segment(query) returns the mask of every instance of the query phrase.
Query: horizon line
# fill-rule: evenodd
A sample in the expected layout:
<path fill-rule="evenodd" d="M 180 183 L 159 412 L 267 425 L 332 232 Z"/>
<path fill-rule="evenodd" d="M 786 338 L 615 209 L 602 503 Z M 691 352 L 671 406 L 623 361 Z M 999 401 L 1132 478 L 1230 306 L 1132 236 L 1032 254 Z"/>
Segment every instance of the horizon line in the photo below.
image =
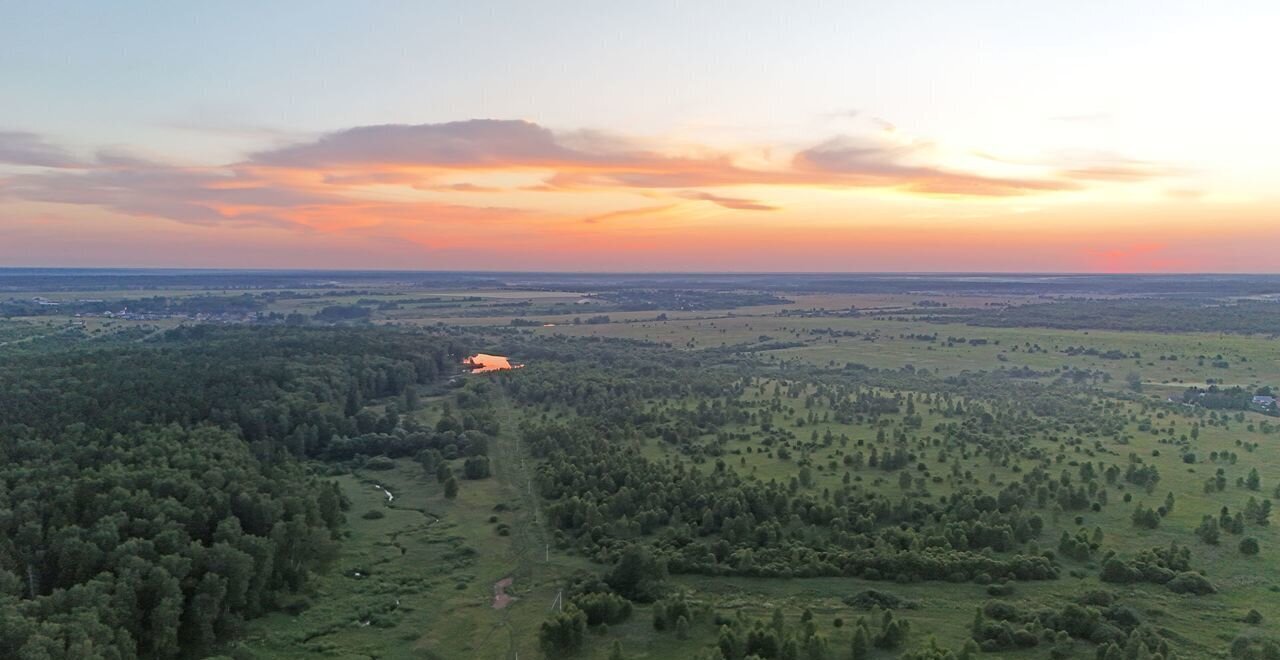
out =
<path fill-rule="evenodd" d="M 215 272 L 321 273 L 449 274 L 506 275 L 658 275 L 745 276 L 804 276 L 827 275 L 852 276 L 984 276 L 1093 277 L 1128 276 L 1182 277 L 1280 277 L 1280 270 L 1268 272 L 1176 271 L 928 271 L 712 271 L 686 270 L 621 270 L 613 271 L 575 270 L 510 270 L 488 269 L 465 270 L 449 269 L 417 269 L 325 267 L 278 268 L 268 267 L 198 266 L 14 266 L 0 265 L 0 274 L 16 271 L 115 271 L 134 272 L 157 271 Z"/>

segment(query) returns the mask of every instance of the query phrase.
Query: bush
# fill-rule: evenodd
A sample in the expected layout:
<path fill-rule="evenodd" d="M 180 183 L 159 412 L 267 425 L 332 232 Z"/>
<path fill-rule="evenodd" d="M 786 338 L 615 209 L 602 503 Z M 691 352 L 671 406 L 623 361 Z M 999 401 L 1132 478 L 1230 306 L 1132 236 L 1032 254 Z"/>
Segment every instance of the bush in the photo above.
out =
<path fill-rule="evenodd" d="M 1136 581 L 1135 572 L 1122 560 L 1113 557 L 1105 561 L 1101 572 L 1100 579 L 1105 582 L 1118 583 L 1126 583 Z"/>
<path fill-rule="evenodd" d="M 1098 589 L 1085 592 L 1077 599 L 1080 604 L 1106 607 L 1111 605 L 1115 599 L 1114 595 L 1109 591 Z"/>
<path fill-rule="evenodd" d="M 1172 591 L 1176 593 L 1189 593 L 1200 595 L 1216 593 L 1217 589 L 1203 576 L 1197 573 L 1187 571 L 1179 573 L 1165 585 Z"/>
<path fill-rule="evenodd" d="M 586 615 L 588 626 L 594 626 L 602 624 L 615 624 L 620 623 L 628 619 L 632 612 L 632 604 L 624 598 L 616 594 L 610 593 L 587 593 L 573 598 L 572 603 Z"/>
<path fill-rule="evenodd" d="M 995 584 L 988 586 L 986 591 L 988 595 L 998 597 L 1012 595 L 1015 589 L 1012 584 L 1004 583 L 1006 584 Z"/>
<path fill-rule="evenodd" d="M 551 618 L 541 624 L 539 632 L 539 643 L 545 654 L 549 657 L 561 657 L 577 651 L 582 645 L 587 626 L 587 619 L 585 614 L 572 605 L 568 605 L 563 612 L 553 614 Z"/>
<path fill-rule="evenodd" d="M 491 472 L 489 459 L 484 455 L 467 458 L 464 463 L 463 474 L 466 479 L 473 480 L 486 478 L 490 476 Z"/>
<path fill-rule="evenodd" d="M 366 460 L 363 467 L 368 470 L 381 471 L 387 471 L 395 468 L 395 463 L 392 459 L 385 456 L 375 456 Z"/>
<path fill-rule="evenodd" d="M 381 519 L 385 517 L 385 513 L 381 510 L 377 509 L 371 509 L 362 514 L 362 518 L 368 520 L 374 520 Z"/>
<path fill-rule="evenodd" d="M 648 548 L 640 545 L 629 545 L 621 554 L 618 561 L 604 577 L 604 581 L 618 593 L 630 600 L 643 603 L 652 602 L 660 596 L 667 573 L 667 568 L 664 562 L 658 560 Z"/>
<path fill-rule="evenodd" d="M 1013 637 L 1014 643 L 1020 647 L 1033 647 L 1038 645 L 1039 641 L 1036 635 L 1024 629 L 1014 630 Z"/>
<path fill-rule="evenodd" d="M 995 620 L 1011 620 L 1015 621 L 1019 620 L 1019 612 L 1018 608 L 1008 602 L 995 600 L 986 603 L 983 607 L 983 613 L 987 618 Z"/>

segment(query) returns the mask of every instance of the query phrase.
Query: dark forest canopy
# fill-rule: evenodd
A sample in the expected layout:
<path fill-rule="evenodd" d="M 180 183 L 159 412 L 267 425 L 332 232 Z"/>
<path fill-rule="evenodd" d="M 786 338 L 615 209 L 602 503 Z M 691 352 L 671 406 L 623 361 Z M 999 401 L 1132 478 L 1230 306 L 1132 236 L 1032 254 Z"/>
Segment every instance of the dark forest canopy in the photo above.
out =
<path fill-rule="evenodd" d="M 332 448 L 372 433 L 381 421 L 364 422 L 361 401 L 432 387 L 453 371 L 465 348 L 456 338 L 422 333 L 333 329 L 197 327 L 174 330 L 149 343 L 19 357 L 0 363 L 0 641 L 4 658 L 167 658 L 203 649 L 239 629 L 241 622 L 278 606 L 282 596 L 304 588 L 310 570 L 332 553 L 343 516 L 343 498 L 336 486 L 311 474 L 297 458 L 328 456 Z M 420 450 L 430 445 L 432 434 L 419 433 Z"/>

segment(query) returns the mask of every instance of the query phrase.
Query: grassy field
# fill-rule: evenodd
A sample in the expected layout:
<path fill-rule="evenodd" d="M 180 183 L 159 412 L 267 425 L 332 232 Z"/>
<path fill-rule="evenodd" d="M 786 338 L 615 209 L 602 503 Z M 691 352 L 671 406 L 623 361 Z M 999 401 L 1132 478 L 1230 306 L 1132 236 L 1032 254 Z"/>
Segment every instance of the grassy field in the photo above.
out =
<path fill-rule="evenodd" d="M 585 562 L 548 551 L 542 528 L 536 521 L 536 503 L 530 497 L 527 477 L 514 436 L 504 432 L 492 453 L 493 477 L 463 482 L 457 499 L 445 499 L 442 486 L 414 462 L 401 459 L 388 471 L 359 470 L 337 477 L 352 505 L 340 556 L 318 578 L 307 609 L 298 614 L 277 613 L 253 622 L 243 645 L 261 657 L 412 658 L 489 658 L 536 657 L 536 630 L 549 609 L 565 576 Z M 503 609 L 494 608 L 494 583 L 509 577 L 514 581 L 506 592 L 516 598 Z"/>
<path fill-rule="evenodd" d="M 559 583 L 575 569 L 592 569 L 587 562 L 546 547 L 544 532 L 533 520 L 536 503 L 528 494 L 527 469 L 513 435 L 505 434 L 495 453 L 495 477 L 465 484 L 457 501 L 444 500 L 439 485 L 415 464 L 400 460 L 393 471 L 348 474 L 339 478 L 352 501 L 349 539 L 332 571 L 322 577 L 311 608 L 297 616 L 278 614 L 255 623 L 247 645 L 272 657 L 305 657 L 317 653 L 334 657 L 508 658 L 537 657 L 536 630 L 549 611 Z M 1240 622 L 1252 607 L 1268 621 L 1280 620 L 1280 554 L 1268 550 L 1280 544 L 1275 526 L 1247 528 L 1265 549 L 1259 557 L 1245 558 L 1235 548 L 1240 538 L 1226 533 L 1218 547 L 1200 543 L 1192 533 L 1203 515 L 1216 515 L 1222 506 L 1239 511 L 1250 496 L 1265 497 L 1280 479 L 1280 448 L 1274 438 L 1248 428 L 1265 418 L 1250 413 L 1243 423 L 1203 427 L 1192 448 L 1201 458 L 1213 451 L 1237 451 L 1240 461 L 1187 465 L 1164 439 L 1188 432 L 1190 419 L 1171 415 L 1152 420 L 1161 434 L 1140 430 L 1137 421 L 1093 459 L 1123 464 L 1130 451 L 1159 469 L 1162 479 L 1151 493 L 1123 481 L 1111 487 L 1111 503 L 1099 512 L 1074 513 L 1049 520 L 1036 545 L 1054 549 L 1059 533 L 1101 527 L 1106 533 L 1105 547 L 1125 556 L 1173 542 L 1192 547 L 1192 566 L 1203 571 L 1221 592 L 1210 596 L 1183 596 L 1152 584 L 1112 585 L 1099 581 L 1097 557 L 1085 562 L 1062 558 L 1063 578 L 1054 581 L 1017 583 L 1006 600 L 1022 608 L 1062 607 L 1089 589 L 1110 589 L 1154 626 L 1177 633 L 1172 640 L 1181 657 L 1217 657 L 1235 635 L 1268 630 Z M 772 579 L 675 576 L 671 583 L 693 603 L 721 615 L 767 619 L 777 607 L 796 620 L 807 608 L 834 650 L 848 649 L 853 622 L 869 613 L 844 604 L 842 598 L 869 588 L 887 591 L 920 603 L 920 608 L 898 612 L 913 623 L 912 649 L 933 636 L 943 647 L 957 648 L 966 640 L 974 606 L 991 599 L 978 584 L 890 583 L 852 578 Z M 707 614 L 695 621 L 686 640 L 652 630 L 648 606 L 639 606 L 630 621 L 593 633 L 579 657 L 604 659 L 616 639 L 631 658 L 687 658 L 713 647 L 718 630 Z M 820 416 L 829 411 L 784 399 L 789 410 L 777 425 L 793 431 L 798 441 L 829 431 L 850 440 L 813 452 L 814 491 L 838 487 L 846 470 L 839 459 L 860 441 L 874 445 L 877 429 L 898 427 L 901 416 L 878 424 L 794 424 L 810 412 Z M 786 480 L 798 473 L 797 456 L 783 460 L 752 440 L 734 440 L 728 459 L 734 469 L 762 480 Z M 1135 505 L 1159 505 L 1167 491 L 1175 493 L 1176 507 L 1155 530 L 1137 529 L 1129 521 Z M 1017 470 L 976 457 L 963 465 L 983 483 L 998 486 L 1019 477 Z M 901 492 L 895 475 L 865 466 L 852 472 L 854 482 L 869 491 Z M 517 600 L 504 610 L 492 609 L 493 582 L 512 576 Z M 659 441 L 647 441 L 643 452 L 654 460 L 686 461 L 683 455 Z M 1063 470 L 1084 459 L 1056 440 L 1039 439 L 1050 452 L 1061 453 Z M 1218 466 L 1225 470 L 1229 485 L 1223 492 L 1203 493 L 1202 484 Z M 775 382 L 747 389 L 747 400 L 765 405 Z M 1262 477 L 1261 493 L 1235 485 L 1253 467 Z M 1051 658 L 1048 646 L 1005 655 L 1027 658 Z M 489 519 L 500 506 L 499 521 L 512 528 L 511 536 L 499 536 Z M 944 495 L 965 482 L 929 485 L 930 496 Z M 948 470 L 927 453 L 919 459 L 935 474 Z M 922 405 L 924 430 L 943 419 Z M 1078 640 L 1072 646 L 1084 658 L 1094 647 Z M 361 513 L 383 509 L 385 518 L 367 521 Z M 390 504 L 374 482 L 396 494 Z M 1237 446 L 1237 441 L 1259 444 L 1252 452 Z M 369 612 L 382 612 L 368 627 Z"/>
<path fill-rule="evenodd" d="M 549 547 L 528 482 L 529 466 L 513 431 L 522 415 L 539 415 L 544 411 L 507 409 L 491 479 L 464 483 L 458 500 L 445 500 L 435 479 L 405 460 L 385 474 L 360 471 L 339 477 L 353 504 L 342 555 L 320 580 L 311 608 L 296 616 L 277 614 L 254 624 L 246 644 L 270 657 L 355 657 L 490 658 L 539 657 L 536 635 L 565 577 L 577 570 L 602 570 L 583 559 Z M 1162 479 L 1151 493 L 1123 481 L 1109 486 L 1111 503 L 1100 511 L 1073 512 L 1049 519 L 1035 546 L 1055 550 L 1060 533 L 1104 529 L 1104 548 L 1125 557 L 1173 542 L 1191 547 L 1193 564 L 1219 588 L 1219 593 L 1200 597 L 1174 594 L 1159 584 L 1105 584 L 1098 579 L 1100 555 L 1081 562 L 1060 556 L 1061 579 L 1017 584 L 1006 599 L 1021 608 L 1062 607 L 1086 590 L 1108 588 L 1152 625 L 1167 632 L 1180 657 L 1218 657 L 1237 634 L 1264 634 L 1280 613 L 1280 536 L 1275 526 L 1247 528 L 1265 550 L 1257 557 L 1244 557 L 1236 548 L 1241 537 L 1224 533 L 1220 546 L 1205 545 L 1193 534 L 1203 516 L 1241 510 L 1250 496 L 1266 498 L 1280 481 L 1280 441 L 1257 428 L 1267 418 L 1250 412 L 1216 425 L 1203 425 L 1191 447 L 1199 462 L 1186 464 L 1170 440 L 1189 433 L 1193 419 L 1176 410 L 1154 413 L 1128 403 L 1131 421 L 1120 438 L 1089 438 L 1078 447 L 1050 437 L 1032 439 L 1072 475 L 1082 460 L 1125 466 L 1131 452 L 1158 469 Z M 669 313 L 663 322 L 652 312 L 613 313 L 609 324 L 572 324 L 573 315 L 537 317 L 556 326 L 529 329 L 530 333 L 639 339 L 691 350 L 770 341 L 794 342 L 799 345 L 754 353 L 763 362 L 837 367 L 847 363 L 894 369 L 909 365 L 943 375 L 1020 366 L 1047 373 L 1065 369 L 1092 370 L 1103 388 L 1126 390 L 1131 373 L 1140 374 L 1144 395 L 1154 403 L 1193 384 L 1280 384 L 1280 353 L 1274 340 L 1248 336 L 978 327 L 880 319 L 782 316 L 776 308 L 710 313 Z M 841 600 L 864 589 L 880 589 L 916 601 L 921 607 L 899 612 L 914 624 L 908 648 L 921 647 L 931 636 L 946 648 L 958 648 L 968 637 L 973 608 L 991 598 L 980 584 L 896 583 L 847 578 L 770 579 L 673 576 L 671 584 L 708 613 L 694 621 L 686 639 L 652 629 L 650 607 L 641 605 L 627 622 L 591 633 L 579 657 L 604 659 L 616 639 L 630 658 L 689 658 L 713 647 L 718 632 L 710 614 L 767 619 L 776 607 L 795 619 L 807 608 L 838 659 L 847 650 L 855 621 L 866 614 Z M 792 433 L 797 446 L 816 432 L 849 439 L 808 453 L 814 492 L 839 488 L 849 470 L 841 460 L 859 444 L 874 445 L 878 431 L 902 428 L 902 415 L 867 423 L 802 422 L 810 412 L 820 418 L 830 411 L 784 397 L 787 411 L 775 416 L 775 425 Z M 751 436 L 730 441 L 725 461 L 742 475 L 785 483 L 798 474 L 801 451 L 784 458 L 760 444 L 760 429 L 743 426 L 724 430 Z M 929 497 L 941 497 L 960 487 L 997 487 L 1020 478 L 1020 465 L 998 465 L 976 455 L 961 465 L 972 477 L 927 485 Z M 867 492 L 902 493 L 896 474 L 864 466 L 848 475 L 853 484 Z M 1158 506 L 1171 491 L 1177 504 L 1155 530 L 1136 528 L 1130 519 L 1136 505 Z M 647 440 L 641 451 L 654 461 L 687 462 L 689 458 L 659 440 Z M 501 611 L 492 608 L 494 582 L 512 576 L 515 602 Z M 922 424 L 911 436 L 927 437 L 943 416 L 921 403 Z M 952 467 L 927 450 L 917 460 L 932 474 L 947 474 Z M 745 389 L 750 405 L 766 406 L 775 383 Z M 451 317 L 459 325 L 504 326 L 509 317 Z M 1229 485 L 1221 492 L 1205 492 L 1203 484 L 1221 467 Z M 1263 483 L 1256 493 L 1235 484 L 1255 467 Z M 1030 658 L 1051 658 L 1049 645 L 1000 655 Z M 1239 461 L 1208 463 L 1210 451 L 1236 452 Z M 1071 645 L 1079 657 L 1091 656 L 1094 646 L 1079 640 Z M 1251 608 L 1263 614 L 1261 626 L 1240 621 Z M 653 401 L 654 406 L 688 406 L 695 401 Z M 382 508 L 386 517 L 368 521 L 362 513 Z M 374 481 L 397 495 L 389 505 Z M 385 610 L 375 622 L 363 625 L 378 607 Z M 510 536 L 497 534 L 498 523 L 508 526 Z"/>
<path fill-rule="evenodd" d="M 1250 497 L 1269 498 L 1280 483 L 1280 435 L 1262 431 L 1276 420 L 1252 412 L 1223 414 L 1217 424 L 1162 402 L 1192 386 L 1280 386 L 1280 341 L 1263 337 L 1221 334 L 978 327 L 872 316 L 804 315 L 807 310 L 900 310 L 929 299 L 960 307 L 1009 303 L 1011 297 L 827 294 L 792 296 L 794 303 L 721 310 L 608 312 L 609 323 L 575 323 L 598 312 L 575 292 L 493 290 L 353 292 L 335 289 L 314 298 L 281 299 L 270 311 L 312 314 L 327 306 L 440 298 L 374 312 L 373 323 L 466 326 L 478 332 L 508 327 L 512 318 L 535 319 L 549 325 L 520 329 L 527 336 L 611 337 L 656 343 L 691 352 L 735 346 L 763 367 L 840 367 L 851 364 L 887 369 L 913 368 L 942 376 L 1001 369 L 1028 369 L 1040 373 L 1026 380 L 1049 383 L 1068 370 L 1082 370 L 1104 392 L 1143 396 L 1148 404 L 1124 403 L 1128 423 L 1118 438 L 1033 437 L 1024 439 L 1074 477 L 1082 461 L 1125 466 L 1131 453 L 1159 470 L 1160 482 L 1151 492 L 1123 481 L 1107 485 L 1110 503 L 1100 509 L 1045 517 L 1045 528 L 1030 551 L 1056 550 L 1060 534 L 1103 529 L 1103 549 L 1125 557 L 1173 542 L 1191 548 L 1191 564 L 1217 586 L 1218 594 L 1181 596 L 1157 584 L 1109 584 L 1099 581 L 1101 552 L 1085 561 L 1057 557 L 1063 573 L 1058 580 L 1016 583 L 1004 599 L 1025 610 L 1064 606 L 1089 589 L 1108 589 L 1163 632 L 1181 658 L 1220 658 L 1237 635 L 1271 636 L 1280 615 L 1280 529 L 1249 524 L 1244 535 L 1223 533 L 1220 545 L 1205 545 L 1194 534 L 1203 516 L 1242 510 Z M 490 448 L 491 478 L 463 481 L 457 499 L 446 498 L 436 478 L 410 459 L 397 459 L 388 471 L 354 467 L 334 476 L 351 503 L 338 553 L 307 591 L 280 611 L 248 623 L 238 648 L 260 658 L 537 658 L 539 627 L 552 611 L 560 589 L 574 572 L 600 573 L 605 567 L 553 545 L 530 482 L 535 463 L 519 445 L 519 423 L 549 411 L 500 404 L 501 432 Z M 842 600 L 867 588 L 887 591 L 920 604 L 899 613 L 914 624 L 906 649 L 920 648 L 931 637 L 952 650 L 968 639 L 974 607 L 991 599 L 985 586 L 972 583 L 891 582 L 846 578 L 772 579 L 675 575 L 669 583 L 699 610 L 686 638 L 652 628 L 652 606 L 638 605 L 628 621 L 592 631 L 577 657 L 604 660 L 616 640 L 630 659 L 691 658 L 712 648 L 718 636 L 714 616 L 768 619 L 777 607 L 792 621 L 808 609 L 839 660 L 846 658 L 854 621 L 867 614 Z M 939 498 L 962 488 L 995 489 L 1018 480 L 1034 461 L 993 462 L 976 453 L 959 461 L 963 477 L 951 478 L 954 451 L 944 460 L 926 442 L 948 418 L 928 403 L 916 404 L 922 422 L 909 428 L 903 413 L 852 423 L 829 421 L 830 409 L 783 395 L 772 425 L 789 435 L 790 455 L 783 458 L 758 424 L 731 424 L 724 462 L 744 477 L 788 483 L 808 464 L 814 495 L 852 484 L 862 492 L 906 496 L 897 472 L 845 466 L 845 455 L 891 444 L 877 437 L 903 430 L 918 449 L 908 471 L 947 477 L 939 482 L 913 482 L 912 497 Z M 0 351 L 18 351 L 48 342 L 138 341 L 182 320 L 137 321 L 52 316 L 0 322 Z M 715 461 L 693 460 L 680 448 L 649 437 L 639 448 L 648 459 L 711 471 Z M 1171 492 L 1177 504 L 1155 529 L 1138 528 L 1130 520 L 1136 506 L 1159 506 Z M 758 411 L 794 383 L 767 381 L 745 388 L 742 402 Z M 1050 644 L 1001 653 L 999 657 L 1050 658 Z M 1248 558 L 1236 549 L 1243 535 L 1257 538 L 1263 552 Z M 495 609 L 495 584 L 508 578 L 512 602 Z M 430 424 L 445 398 L 428 401 L 418 418 Z M 689 399 L 648 401 L 655 409 L 698 405 Z M 1257 492 L 1236 484 L 1255 468 L 1262 481 Z M 1093 644 L 1071 642 L 1072 657 L 1093 658 Z M 1226 489 L 1207 492 L 1203 485 L 1221 468 Z M 1198 437 L 1181 449 L 1172 442 L 1189 434 L 1199 420 Z M 845 439 L 800 450 L 813 436 Z M 1251 608 L 1263 615 L 1261 625 L 1241 621 Z M 1209 461 L 1210 452 L 1233 453 L 1237 460 Z M 1183 462 L 1183 451 L 1195 452 L 1195 463 Z M 911 392 L 918 402 L 931 392 Z"/>
<path fill-rule="evenodd" d="M 1158 468 L 1162 479 L 1152 493 L 1122 481 L 1111 488 L 1110 504 L 1098 512 L 1075 513 L 1048 520 L 1037 544 L 1044 549 L 1054 549 L 1062 531 L 1105 529 L 1104 547 L 1125 556 L 1173 542 L 1192 548 L 1192 567 L 1203 571 L 1221 592 L 1210 596 L 1176 595 L 1162 586 L 1146 584 L 1114 585 L 1099 581 L 1097 558 L 1084 562 L 1061 557 L 1065 575 L 1057 581 L 1018 583 L 1008 601 L 1025 608 L 1064 605 L 1087 589 L 1117 589 L 1122 603 L 1138 609 L 1153 625 L 1178 632 L 1179 657 L 1216 657 L 1237 634 L 1263 632 L 1266 628 L 1240 622 L 1249 609 L 1257 609 L 1267 622 L 1280 619 L 1280 553 L 1268 550 L 1255 557 L 1243 557 L 1236 547 L 1242 537 L 1224 533 L 1220 546 L 1202 544 L 1193 533 L 1204 515 L 1217 515 L 1223 506 L 1239 512 L 1250 497 L 1266 498 L 1280 481 L 1280 440 L 1248 429 L 1248 425 L 1268 418 L 1249 412 L 1244 423 L 1228 427 L 1205 426 L 1192 448 L 1202 460 L 1194 465 L 1185 464 L 1174 447 L 1131 423 L 1122 442 L 1104 442 L 1109 453 L 1087 459 L 1123 464 L 1131 451 Z M 864 613 L 842 604 L 840 598 L 867 588 L 885 590 L 923 603 L 920 609 L 903 612 L 916 630 L 929 632 L 946 648 L 957 648 L 966 640 L 974 606 L 991 599 L 979 585 L 899 584 L 842 578 L 792 580 L 686 577 L 677 581 L 692 590 L 695 598 L 764 618 L 777 605 L 796 616 L 805 606 L 813 610 L 838 648 L 846 645 L 849 632 L 829 625 L 837 617 L 848 623 Z M 739 471 L 765 481 L 776 479 L 784 482 L 798 473 L 797 454 L 783 460 L 750 439 L 731 443 L 726 462 Z M 839 464 L 844 452 L 839 443 L 810 455 L 814 467 L 813 492 L 837 488 L 847 468 Z M 848 436 L 851 451 L 859 440 L 872 444 L 878 428 L 895 428 L 901 418 L 885 426 L 820 423 L 790 428 L 801 442 L 813 432 Z M 1158 506 L 1169 491 L 1175 494 L 1176 506 L 1156 530 L 1138 529 L 1129 520 L 1136 505 Z M 901 492 L 895 474 L 865 467 L 851 472 L 855 485 L 876 492 Z M 980 458 L 963 465 L 994 487 L 1018 478 L 1018 473 Z M 1275 526 L 1249 526 L 1245 535 L 1256 537 L 1265 548 L 1280 548 L 1280 534 Z M 656 460 L 685 461 L 679 451 L 654 440 L 645 445 L 645 454 Z M 1073 462 L 1086 460 L 1057 442 L 1041 439 L 1038 444 L 1065 457 L 1061 467 L 1074 473 Z M 1225 469 L 1228 485 L 1224 492 L 1205 493 L 1201 485 L 1219 466 Z M 1178 416 L 1154 420 L 1160 428 L 1172 428 L 1175 436 L 1188 432 L 1189 420 Z M 1234 484 L 1255 467 L 1262 477 L 1262 489 L 1255 492 Z M 1210 451 L 1234 451 L 1241 455 L 1238 462 L 1205 463 Z M 948 468 L 926 452 L 920 459 L 933 474 L 944 474 Z M 932 497 L 951 493 L 951 482 L 927 487 Z M 808 411 L 792 401 L 789 419 L 803 419 Z M 941 420 L 934 412 L 923 412 L 925 430 Z M 1047 650 L 1018 652 L 1017 657 L 1049 657 Z M 1259 445 L 1250 453 L 1236 445 L 1237 441 Z M 756 401 L 767 400 L 751 387 L 747 397 Z M 1068 576 L 1070 569 L 1082 571 L 1082 577 Z M 810 410 L 820 416 L 827 411 L 820 407 Z M 1076 643 L 1082 653 L 1092 645 Z M 1121 500 L 1128 492 L 1133 502 Z M 712 469 L 704 463 L 694 469 Z"/>
<path fill-rule="evenodd" d="M 625 322 L 594 325 L 560 325 L 532 330 L 537 333 L 636 339 L 695 349 L 772 341 L 797 342 L 805 345 L 758 352 L 761 357 L 825 366 L 852 363 L 894 369 L 909 365 L 947 375 L 970 371 L 1025 367 L 1040 371 L 1069 368 L 1093 370 L 1109 374 L 1118 388 L 1130 372 L 1137 372 L 1145 383 L 1161 393 L 1181 392 L 1188 384 L 1215 383 L 1246 386 L 1280 382 L 1280 341 L 1259 337 L 1211 334 L 1057 330 L 1045 328 L 992 328 L 940 323 L 891 321 L 865 317 L 843 318 L 811 318 L 737 315 L 723 318 Z M 1115 351 L 1140 358 L 1110 359 L 1085 353 L 1068 354 L 1067 348 L 1082 348 L 1104 353 Z M 1224 368 L 1212 364 L 1219 355 L 1229 364 Z M 938 336 L 932 342 L 910 336 Z"/>

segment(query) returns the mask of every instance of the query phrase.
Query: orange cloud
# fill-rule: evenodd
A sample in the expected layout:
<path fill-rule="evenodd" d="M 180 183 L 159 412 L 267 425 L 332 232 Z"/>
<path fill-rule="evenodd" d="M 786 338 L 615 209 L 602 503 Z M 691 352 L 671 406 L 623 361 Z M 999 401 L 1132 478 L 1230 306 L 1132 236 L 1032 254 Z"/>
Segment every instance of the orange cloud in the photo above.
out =
<path fill-rule="evenodd" d="M 773 170 L 739 166 L 732 154 L 716 153 L 695 157 L 665 155 L 661 148 L 645 148 L 636 142 L 597 133 L 559 134 L 529 121 L 473 120 L 438 124 L 366 126 L 331 133 L 316 140 L 254 154 L 249 162 L 258 167 L 307 170 L 354 171 L 356 178 L 370 171 L 410 173 L 418 177 L 458 171 L 546 170 L 552 173 L 544 183 L 553 189 L 598 188 L 637 188 L 666 189 L 752 185 L 817 185 L 841 188 L 890 188 L 914 193 L 977 196 L 1010 196 L 1079 189 L 1081 185 L 1070 178 L 1001 178 L 951 170 L 919 162 L 928 155 L 921 147 L 884 142 L 885 136 L 837 137 L 796 153 L 790 164 Z"/>
<path fill-rule="evenodd" d="M 708 201 L 723 207 L 736 210 L 771 211 L 779 209 L 777 207 L 762 203 L 754 200 L 720 196 L 700 191 L 687 190 L 681 192 L 677 195 L 686 199 Z"/>
<path fill-rule="evenodd" d="M 621 218 L 642 217 L 653 217 L 671 210 L 678 205 L 670 204 L 668 205 L 650 206 L 620 210 L 592 216 L 583 219 L 582 222 L 586 224 L 597 224 L 608 220 L 612 220 Z"/>
<path fill-rule="evenodd" d="M 1115 182 L 1132 182 L 1143 181 L 1172 175 L 1177 173 L 1175 169 L 1139 162 L 1129 161 L 1104 164 L 1095 164 L 1061 170 L 1060 176 L 1070 179 L 1084 181 Z"/>
<path fill-rule="evenodd" d="M 36 135 L 0 132 L 0 160 L 23 168 L 0 182 L 0 195 L 9 202 L 90 206 L 134 218 L 160 219 L 196 226 L 266 227 L 320 234 L 346 232 L 435 246 L 466 246 L 478 233 L 497 229 L 514 245 L 537 241 L 543 250 L 571 235 L 579 248 L 602 235 L 616 243 L 619 221 L 627 220 L 629 243 L 616 249 L 640 249 L 639 229 L 649 230 L 652 240 L 673 241 L 672 231 L 706 231 L 722 217 L 756 212 L 755 226 L 740 237 L 765 241 L 764 212 L 782 211 L 769 197 L 772 190 L 791 207 L 848 190 L 891 190 L 911 196 L 993 199 L 1071 192 L 1098 183 L 1123 183 L 1159 175 L 1159 168 L 1138 161 L 1098 160 L 1061 167 L 1040 166 L 1041 176 L 993 176 L 940 165 L 937 150 L 928 142 L 911 142 L 879 127 L 864 136 L 838 136 L 801 150 L 755 149 L 756 161 L 725 151 L 687 148 L 595 132 L 558 132 L 527 121 L 474 120 L 436 124 L 367 126 L 338 131 L 292 145 L 256 152 L 239 162 L 209 167 L 185 167 L 117 155 L 79 161 Z M 843 207 L 819 212 L 835 218 L 848 209 Z M 725 210 L 710 215 L 702 202 Z M 783 153 L 777 158 L 759 159 L 759 153 Z M 646 206 L 632 206 L 637 196 L 649 200 Z M 731 193 L 750 186 L 751 197 Z"/>

